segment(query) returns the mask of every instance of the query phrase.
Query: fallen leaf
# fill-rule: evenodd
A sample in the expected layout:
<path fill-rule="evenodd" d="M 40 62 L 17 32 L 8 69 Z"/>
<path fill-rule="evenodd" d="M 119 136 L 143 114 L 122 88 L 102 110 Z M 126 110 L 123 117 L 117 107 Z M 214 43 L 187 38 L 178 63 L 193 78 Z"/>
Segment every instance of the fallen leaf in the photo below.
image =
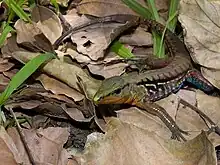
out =
<path fill-rule="evenodd" d="M 109 15 L 120 14 L 130 14 L 135 15 L 136 13 L 134 12 L 129 8 L 122 2 L 117 0 L 107 0 L 109 1 L 101 0 L 82 0 L 80 4 L 77 7 L 77 9 L 78 13 L 83 14 L 88 14 L 96 16 L 101 17 Z M 144 1 L 141 0 L 142 4 L 144 4 Z M 140 3 L 140 0 L 139 1 Z"/>
<path fill-rule="evenodd" d="M 4 128 L 4 127 L 1 126 L 0 129 L 0 141 L 1 147 L 0 154 L 1 162 L 0 164 L 17 165 L 17 163 L 22 163 L 22 158 L 17 149 L 12 139 L 8 134 Z"/>
<path fill-rule="evenodd" d="M 76 102 L 81 100 L 85 97 L 83 95 L 74 89 L 63 83 L 53 78 L 46 75 L 46 74 L 42 74 L 35 79 L 39 80 L 41 82 L 46 90 L 49 90 L 56 95 L 65 95 L 71 98 L 75 101 L 76 101 Z"/>
<path fill-rule="evenodd" d="M 0 58 L 0 72 L 3 72 L 7 71 L 12 68 L 15 64 L 11 62 L 10 63 L 8 59 L 6 59 Z"/>
<path fill-rule="evenodd" d="M 59 17 L 51 10 L 43 6 L 39 6 L 34 7 L 32 11 L 32 19 L 35 23 L 36 21 L 36 25 L 46 37 L 47 37 L 51 44 L 52 44 L 61 36 L 63 28 L 62 27 Z"/>
<path fill-rule="evenodd" d="M 164 165 L 169 165 L 174 164 L 185 165 L 183 164 L 192 165 L 198 164 L 205 165 L 216 165 L 215 151 L 213 146 L 206 136 L 204 132 L 199 135 L 195 138 L 185 143 L 180 143 L 176 141 L 166 140 L 162 137 L 157 135 L 153 132 L 146 129 L 129 124 L 119 120 L 119 119 L 112 118 L 108 124 L 108 130 L 105 135 L 96 133 L 89 135 L 87 141 L 85 150 L 82 155 L 76 157 L 79 164 L 93 165 L 97 164 L 102 165 L 108 164 L 115 165 L 121 164 L 132 165 L 141 165 L 146 163 L 150 165 L 161 164 L 162 161 Z"/>
<path fill-rule="evenodd" d="M 105 78 L 109 78 L 113 76 L 118 76 L 122 74 L 122 72 L 123 74 L 127 65 L 128 67 L 128 64 L 124 63 L 116 63 L 118 64 L 113 64 L 108 66 L 102 65 L 95 65 L 89 64 L 87 65 L 90 71 L 94 74 L 101 75 Z"/>
<path fill-rule="evenodd" d="M 66 142 L 69 135 L 68 130 L 67 128 L 53 127 L 46 128 L 48 129 L 28 130 L 22 129 L 23 132 L 25 137 L 26 142 L 28 146 L 29 147 L 34 160 L 37 164 L 65 165 L 67 162 L 68 157 L 67 153 L 63 148 L 64 143 Z M 22 163 L 26 164 L 30 164 L 28 161 L 26 152 L 22 143 L 19 135 L 16 129 L 11 127 L 8 131 L 9 134 L 12 138 L 15 143 L 19 153 L 23 158 L 27 158 L 25 162 Z"/>
<path fill-rule="evenodd" d="M 220 65 L 220 53 L 219 48 L 220 42 L 220 38 L 218 34 L 220 34 L 220 30 L 219 26 L 220 24 L 218 14 L 219 10 L 215 10 L 220 8 L 220 5 L 218 1 L 196 0 L 191 1 L 187 0 L 182 0 L 180 3 L 180 10 L 179 19 L 182 25 L 186 31 L 185 41 L 187 45 L 189 45 L 191 52 L 192 59 L 197 63 L 203 67 L 202 69 L 205 77 L 214 85 L 220 89 L 220 85 L 219 81 L 220 79 L 219 75 Z"/>
<path fill-rule="evenodd" d="M 26 23 L 22 20 L 20 19 L 14 24 L 17 33 L 17 37 L 16 39 L 18 44 L 21 44 L 27 48 L 30 49 L 35 52 L 44 51 L 48 52 L 52 52 L 53 50 L 52 46 L 50 42 L 41 31 L 34 22 L 32 24 L 28 23 Z"/>

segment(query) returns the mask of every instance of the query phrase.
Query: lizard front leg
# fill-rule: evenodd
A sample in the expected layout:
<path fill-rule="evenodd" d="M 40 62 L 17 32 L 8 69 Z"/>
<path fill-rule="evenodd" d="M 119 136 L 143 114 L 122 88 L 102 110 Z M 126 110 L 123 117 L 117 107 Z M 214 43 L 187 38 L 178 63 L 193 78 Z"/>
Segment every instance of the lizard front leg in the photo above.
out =
<path fill-rule="evenodd" d="M 160 118 L 163 123 L 169 128 L 172 133 L 172 138 L 174 139 L 186 141 L 186 140 L 182 134 L 188 134 L 188 133 L 180 129 L 173 119 L 166 111 L 166 110 L 157 104 L 153 102 L 149 101 L 148 102 L 146 97 L 147 97 L 145 89 L 143 86 L 137 86 L 133 84 L 134 85 L 131 84 L 122 89 L 121 90 L 120 92 L 111 96 L 106 97 L 101 100 L 100 103 L 105 103 L 105 104 L 110 101 L 111 101 L 111 104 L 129 104 L 137 107 L 144 111 L 149 113 Z"/>

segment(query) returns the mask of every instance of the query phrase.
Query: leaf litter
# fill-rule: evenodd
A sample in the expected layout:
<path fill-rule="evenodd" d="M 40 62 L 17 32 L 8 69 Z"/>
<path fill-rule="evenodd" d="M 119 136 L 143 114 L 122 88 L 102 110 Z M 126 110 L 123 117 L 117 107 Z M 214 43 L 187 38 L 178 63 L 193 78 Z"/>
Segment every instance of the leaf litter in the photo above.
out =
<path fill-rule="evenodd" d="M 141 164 L 164 164 L 213 165 L 217 163 L 214 147 L 220 144 L 220 138 L 213 133 L 208 136 L 203 130 L 208 130 L 202 119 L 194 112 L 188 108 L 178 104 L 178 96 L 189 100 L 191 104 L 196 105 L 217 123 L 219 123 L 220 113 L 218 112 L 219 106 L 219 98 L 206 95 L 200 91 L 189 91 L 181 90 L 177 95 L 172 95 L 158 102 L 176 121 L 179 126 L 190 133 L 187 144 L 170 140 L 170 132 L 160 120 L 148 114 L 144 114 L 136 108 L 131 108 L 117 111 L 117 118 L 100 116 L 93 108 L 91 100 L 102 81 L 89 76 L 89 72 L 105 78 L 122 74 L 127 66 L 122 62 L 115 64 L 110 63 L 121 59 L 109 53 L 105 54 L 106 50 L 111 42 L 108 38 L 114 28 L 119 28 L 118 23 L 108 25 L 95 25 L 72 35 L 70 40 L 66 40 L 70 45 L 65 52 L 65 46 L 59 46 L 59 51 L 64 53 L 60 60 L 55 59 L 46 64 L 41 70 L 43 73 L 39 72 L 32 76 L 8 101 L 4 107 L 8 110 L 13 109 L 19 118 L 21 109 L 23 116 L 33 123 L 25 123 L 22 131 L 36 163 L 45 164 L 126 164 L 130 165 Z M 52 45 L 64 30 L 59 17 L 49 9 L 39 5 L 32 12 L 33 25 L 18 20 L 15 26 L 17 32 L 17 36 L 12 35 L 2 49 L 1 64 L 1 73 L 2 77 L 0 85 L 4 87 L 11 78 L 6 73 L 13 75 L 15 70 L 20 68 L 11 61 L 15 59 L 24 64 L 37 55 L 42 51 L 54 51 Z M 217 36 L 215 35 L 216 40 L 207 43 L 204 36 L 198 35 L 191 31 L 205 26 L 204 23 L 209 26 L 211 21 L 207 21 L 203 14 L 209 15 L 208 19 L 217 20 L 210 11 L 210 4 L 218 6 L 215 2 L 204 1 L 181 1 L 180 20 L 187 31 L 185 41 L 193 47 L 194 52 L 192 56 L 194 61 L 203 66 L 202 70 L 205 76 L 218 88 L 219 81 L 216 76 L 218 72 Z M 64 17 L 70 26 L 77 26 L 89 19 L 83 16 L 79 16 L 77 13 L 101 16 L 122 13 L 135 13 L 117 1 L 112 0 L 107 2 L 100 0 L 94 3 L 87 0 L 81 2 L 76 9 L 70 9 Z M 2 146 L 2 161 L 9 164 L 23 163 L 30 164 L 19 135 L 15 128 L 7 125 L 8 129 L 1 127 L 0 139 Z M 134 36 L 126 36 L 126 42 L 121 36 L 121 41 L 126 44 L 128 43 L 133 46 L 148 46 L 152 44 L 151 40 L 145 41 L 142 37 L 149 34 L 139 30 L 134 43 Z M 202 16 L 198 21 L 184 22 L 192 16 L 185 17 L 184 12 L 191 6 L 196 10 L 193 16 Z M 88 97 L 86 102 L 81 88 L 78 83 L 76 75 L 82 79 L 85 91 Z M 210 32 L 217 34 L 217 28 L 209 28 Z M 105 134 L 97 132 L 97 124 Z M 42 85 L 32 86 L 33 82 L 38 83 L 40 81 Z M 71 57 L 67 64 L 65 56 Z M 194 26 L 186 28 L 186 25 Z"/>

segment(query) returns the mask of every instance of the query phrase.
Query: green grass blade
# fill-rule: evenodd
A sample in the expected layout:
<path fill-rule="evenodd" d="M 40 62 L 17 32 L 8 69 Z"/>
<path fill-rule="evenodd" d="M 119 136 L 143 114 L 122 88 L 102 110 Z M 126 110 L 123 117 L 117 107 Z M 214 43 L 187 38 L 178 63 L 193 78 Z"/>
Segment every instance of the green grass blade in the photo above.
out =
<path fill-rule="evenodd" d="M 150 11 L 148 11 L 150 10 L 146 8 L 141 5 L 141 4 L 134 0 L 120 0 L 124 3 L 130 8 L 140 15 L 148 19 L 151 19 L 152 17 L 152 15 Z"/>
<path fill-rule="evenodd" d="M 16 89 L 30 76 L 45 62 L 53 58 L 55 56 L 51 53 L 44 53 L 46 54 L 41 54 L 34 58 L 24 65 L 24 67 L 18 72 L 16 74 L 9 83 L 5 90 L 4 91 L 0 96 L 0 106 L 2 106 L 5 102 Z"/>
<path fill-rule="evenodd" d="M 7 24 L 4 28 L 4 29 L 1 34 L 0 37 L 0 49 L 3 45 L 5 40 L 6 40 L 7 36 L 13 29 L 10 25 Z"/>
<path fill-rule="evenodd" d="M 25 21 L 32 22 L 28 15 L 27 15 L 19 5 L 20 4 L 18 4 L 13 0 L 5 0 L 6 4 L 19 16 L 19 18 L 23 19 Z"/>
<path fill-rule="evenodd" d="M 111 47 L 111 51 L 112 51 L 119 55 L 120 57 L 130 59 L 128 58 L 133 58 L 134 56 L 129 49 L 124 46 L 124 45 L 117 41 L 115 41 Z"/>
<path fill-rule="evenodd" d="M 168 29 L 171 29 L 169 30 L 174 31 L 177 23 L 177 17 L 176 17 L 178 9 L 179 4 L 179 0 L 172 0 L 170 1 L 169 14 L 169 18 L 168 16 L 169 20 L 171 20 L 168 24 Z M 173 17 L 172 19 L 170 18 Z M 175 14 L 175 18 L 174 16 Z"/>
<path fill-rule="evenodd" d="M 159 14 L 156 7 L 154 0 L 147 0 L 150 10 L 152 14 L 152 16 L 155 20 L 159 22 L 160 16 L 159 18 Z"/>

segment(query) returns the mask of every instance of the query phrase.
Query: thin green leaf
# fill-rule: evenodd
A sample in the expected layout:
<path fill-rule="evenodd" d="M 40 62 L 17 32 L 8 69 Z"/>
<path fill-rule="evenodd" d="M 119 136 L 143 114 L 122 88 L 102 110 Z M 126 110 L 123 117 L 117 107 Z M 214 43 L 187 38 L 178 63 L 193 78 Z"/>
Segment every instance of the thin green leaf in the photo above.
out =
<path fill-rule="evenodd" d="M 177 21 L 177 17 L 175 17 L 174 18 L 174 14 L 176 16 L 177 14 L 179 4 L 179 0 L 172 0 L 170 1 L 169 14 L 169 18 L 168 16 L 169 20 L 171 20 L 168 25 L 168 29 L 171 29 L 169 30 L 174 31 L 176 26 Z M 172 16 L 173 18 L 171 19 Z"/>
<path fill-rule="evenodd" d="M 124 58 L 129 58 L 127 59 L 132 58 L 134 57 L 134 56 L 129 49 L 124 46 L 124 45 L 117 41 L 115 41 L 111 47 L 111 51 L 115 52 L 117 54 L 121 57 Z"/>
<path fill-rule="evenodd" d="M 4 91 L 0 96 L 0 106 L 2 106 L 5 102 L 16 89 L 30 76 L 45 62 L 53 58 L 55 56 L 51 53 L 44 53 L 46 54 L 41 54 L 34 58 L 24 65 L 24 67 L 18 72 L 16 74 L 9 83 L 5 90 Z"/>
<path fill-rule="evenodd" d="M 6 3 L 18 16 L 25 21 L 32 22 L 28 15 L 27 15 L 19 5 L 20 4 L 18 4 L 13 0 L 5 0 Z"/>
<path fill-rule="evenodd" d="M 151 19 L 152 17 L 152 15 L 150 11 L 148 11 L 150 10 L 146 8 L 141 5 L 141 4 L 134 0 L 122 0 L 123 4 L 124 3 L 130 8 L 140 15 L 146 18 L 147 19 Z"/>
<path fill-rule="evenodd" d="M 4 28 L 4 29 L 1 34 L 0 37 L 0 49 L 3 45 L 5 40 L 6 40 L 7 36 L 13 29 L 10 25 L 6 25 Z"/>
<path fill-rule="evenodd" d="M 153 17 L 156 21 L 159 21 L 160 17 L 159 18 L 159 13 L 157 11 L 156 4 L 155 6 L 155 1 L 153 0 L 147 0 L 149 8 L 150 8 L 151 13 Z"/>

